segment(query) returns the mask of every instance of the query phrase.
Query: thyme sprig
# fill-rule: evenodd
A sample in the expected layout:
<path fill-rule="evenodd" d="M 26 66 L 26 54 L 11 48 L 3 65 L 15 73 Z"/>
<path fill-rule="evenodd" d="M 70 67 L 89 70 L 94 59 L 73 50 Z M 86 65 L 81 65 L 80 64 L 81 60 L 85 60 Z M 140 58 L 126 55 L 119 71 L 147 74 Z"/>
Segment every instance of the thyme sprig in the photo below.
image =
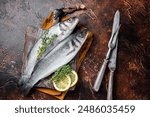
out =
<path fill-rule="evenodd" d="M 42 39 L 42 44 L 37 51 L 37 59 L 40 59 L 46 50 L 49 45 L 59 36 L 55 34 L 50 37 L 47 37 L 48 31 L 47 29 L 42 35 L 41 37 Z"/>
<path fill-rule="evenodd" d="M 57 69 L 53 76 L 52 76 L 51 80 L 54 81 L 58 81 L 63 78 L 67 75 L 69 75 L 70 74 L 72 70 L 70 66 L 71 65 L 65 65 Z"/>

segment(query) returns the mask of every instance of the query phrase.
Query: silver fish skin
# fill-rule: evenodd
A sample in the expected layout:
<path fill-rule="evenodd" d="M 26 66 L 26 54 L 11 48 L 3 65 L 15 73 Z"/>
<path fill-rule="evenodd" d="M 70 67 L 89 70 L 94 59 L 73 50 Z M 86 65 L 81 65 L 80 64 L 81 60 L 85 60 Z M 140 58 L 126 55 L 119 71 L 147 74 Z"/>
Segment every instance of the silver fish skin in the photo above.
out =
<path fill-rule="evenodd" d="M 64 21 L 65 22 L 60 22 L 55 25 L 48 30 L 48 31 L 47 37 L 50 37 L 55 34 L 59 36 L 48 46 L 48 47 L 46 51 L 42 56 L 41 59 L 43 59 L 45 55 L 46 55 L 51 51 L 57 46 L 57 44 L 61 43 L 61 41 L 65 40 L 73 31 L 77 24 L 78 24 L 79 20 L 78 18 L 74 17 L 69 19 Z M 37 59 L 37 55 L 38 53 L 37 52 L 39 48 L 40 46 L 41 48 L 42 42 L 42 38 L 40 38 L 36 43 L 28 55 L 28 58 L 26 67 L 22 75 L 20 80 L 19 81 L 18 85 L 20 86 L 22 85 L 29 80 L 36 64 L 37 64 L 39 60 Z"/>
<path fill-rule="evenodd" d="M 49 53 L 46 57 L 41 60 L 38 64 L 29 81 L 24 84 L 21 89 L 22 89 L 22 91 L 26 96 L 30 91 L 31 89 L 36 83 L 52 74 L 54 72 L 60 67 L 70 62 L 76 55 L 84 43 L 87 38 L 88 34 L 86 30 L 81 31 L 77 32 L 76 33 L 69 36 L 66 40 L 61 43 Z"/>

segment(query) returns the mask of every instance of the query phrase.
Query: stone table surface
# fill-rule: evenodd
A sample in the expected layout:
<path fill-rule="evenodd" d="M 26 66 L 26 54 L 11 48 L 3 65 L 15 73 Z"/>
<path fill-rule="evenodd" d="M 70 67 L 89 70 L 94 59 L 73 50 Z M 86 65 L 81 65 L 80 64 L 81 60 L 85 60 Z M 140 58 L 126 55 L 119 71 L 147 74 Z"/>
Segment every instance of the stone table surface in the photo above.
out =
<path fill-rule="evenodd" d="M 21 94 L 17 85 L 21 73 L 22 59 L 24 40 L 25 29 L 26 29 L 28 25 L 32 25 L 36 27 L 40 27 L 42 20 L 48 16 L 49 12 L 56 8 L 67 7 L 77 4 L 83 3 L 87 7 L 88 11 L 85 13 L 78 15 L 81 24 L 86 25 L 87 28 L 94 33 L 94 40 L 79 70 L 79 81 L 75 90 L 70 92 L 66 95 L 65 99 L 81 99 L 106 99 L 108 82 L 109 70 L 107 70 L 100 89 L 98 93 L 93 92 L 92 87 L 96 78 L 98 72 L 108 49 L 107 46 L 111 33 L 112 23 L 114 14 L 117 9 L 119 9 L 121 13 L 121 27 L 119 37 L 119 45 L 117 65 L 117 69 L 115 73 L 114 84 L 114 99 L 119 100 L 126 99 L 124 100 L 133 99 L 150 99 L 150 33 L 150 1 L 146 0 L 0 0 L 0 99 L 55 99 L 50 96 L 39 92 L 34 92 L 30 95 L 26 97 Z"/>

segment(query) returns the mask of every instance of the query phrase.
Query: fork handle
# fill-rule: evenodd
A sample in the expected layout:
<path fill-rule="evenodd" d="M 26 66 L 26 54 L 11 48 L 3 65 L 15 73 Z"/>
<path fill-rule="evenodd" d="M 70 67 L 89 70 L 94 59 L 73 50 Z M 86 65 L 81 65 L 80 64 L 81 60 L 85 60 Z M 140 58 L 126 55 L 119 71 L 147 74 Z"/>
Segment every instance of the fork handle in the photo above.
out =
<path fill-rule="evenodd" d="M 93 87 L 93 90 L 96 92 L 98 92 L 101 84 L 102 80 L 103 79 L 106 68 L 108 61 L 107 59 L 104 59 L 104 61 L 99 72 Z"/>
<path fill-rule="evenodd" d="M 107 98 L 107 100 L 112 100 L 113 98 L 113 83 L 114 71 L 111 71 L 110 74 L 108 87 Z"/>

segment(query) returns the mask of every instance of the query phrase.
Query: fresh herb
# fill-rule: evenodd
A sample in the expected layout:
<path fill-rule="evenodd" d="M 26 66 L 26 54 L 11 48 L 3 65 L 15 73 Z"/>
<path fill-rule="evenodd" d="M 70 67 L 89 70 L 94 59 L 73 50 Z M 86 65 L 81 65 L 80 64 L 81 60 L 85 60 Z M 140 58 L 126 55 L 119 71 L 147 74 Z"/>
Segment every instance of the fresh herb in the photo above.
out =
<path fill-rule="evenodd" d="M 37 52 L 37 59 L 40 59 L 46 50 L 49 45 L 50 44 L 59 36 L 55 34 L 50 37 L 47 37 L 48 31 L 47 29 L 42 35 L 41 37 L 42 39 L 42 43 L 41 48 L 40 46 Z"/>
<path fill-rule="evenodd" d="M 52 77 L 51 80 L 56 81 L 60 80 L 60 79 L 65 77 L 66 75 L 70 74 L 72 70 L 70 66 L 71 65 L 65 65 L 61 67 L 57 69 L 57 70 Z"/>

